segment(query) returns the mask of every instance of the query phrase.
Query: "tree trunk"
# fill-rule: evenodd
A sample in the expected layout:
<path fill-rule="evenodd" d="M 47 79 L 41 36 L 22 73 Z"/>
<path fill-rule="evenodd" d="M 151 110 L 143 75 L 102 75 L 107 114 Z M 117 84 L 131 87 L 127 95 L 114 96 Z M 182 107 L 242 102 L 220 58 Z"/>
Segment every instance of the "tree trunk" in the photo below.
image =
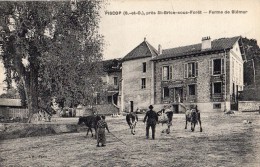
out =
<path fill-rule="evenodd" d="M 38 72 L 39 71 L 30 69 L 30 72 L 27 72 L 28 75 L 24 78 L 23 79 L 24 87 L 26 95 L 27 102 L 29 113 L 28 119 L 28 123 L 34 122 L 37 116 L 38 110 Z"/>

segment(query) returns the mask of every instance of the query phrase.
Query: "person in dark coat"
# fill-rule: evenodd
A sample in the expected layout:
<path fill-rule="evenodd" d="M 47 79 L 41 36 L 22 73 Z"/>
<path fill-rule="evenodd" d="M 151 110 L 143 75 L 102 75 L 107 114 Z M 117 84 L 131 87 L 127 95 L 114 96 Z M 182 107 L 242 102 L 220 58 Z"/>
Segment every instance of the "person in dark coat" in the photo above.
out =
<path fill-rule="evenodd" d="M 151 126 L 152 132 L 152 139 L 155 139 L 155 131 L 156 125 L 158 121 L 158 116 L 156 112 L 154 110 L 153 112 L 153 107 L 151 104 L 149 107 L 149 110 L 147 111 L 143 121 L 145 123 L 146 121 L 146 137 L 148 140 L 149 136 L 149 130 Z"/>

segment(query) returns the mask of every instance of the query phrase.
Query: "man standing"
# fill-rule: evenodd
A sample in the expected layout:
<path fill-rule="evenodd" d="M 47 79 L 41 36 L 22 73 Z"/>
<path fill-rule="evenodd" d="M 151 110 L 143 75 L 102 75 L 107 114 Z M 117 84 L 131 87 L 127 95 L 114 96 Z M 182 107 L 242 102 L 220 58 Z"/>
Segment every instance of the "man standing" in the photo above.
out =
<path fill-rule="evenodd" d="M 147 120 L 146 129 L 146 137 L 148 140 L 149 136 L 149 130 L 151 126 L 152 132 L 152 139 L 155 139 L 155 130 L 156 124 L 158 121 L 158 116 L 156 112 L 154 110 L 153 112 L 153 107 L 151 104 L 149 107 L 149 110 L 147 111 L 143 121 L 145 123 Z"/>

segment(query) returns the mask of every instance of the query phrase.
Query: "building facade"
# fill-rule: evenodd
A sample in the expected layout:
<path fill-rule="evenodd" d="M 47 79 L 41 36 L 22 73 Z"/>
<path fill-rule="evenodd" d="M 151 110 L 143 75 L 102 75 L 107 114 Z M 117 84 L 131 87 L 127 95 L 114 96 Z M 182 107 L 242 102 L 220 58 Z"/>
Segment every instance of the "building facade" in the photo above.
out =
<path fill-rule="evenodd" d="M 121 63 L 120 59 L 113 59 L 109 60 L 105 60 L 101 62 L 102 71 L 100 75 L 103 83 L 103 85 L 102 89 L 96 91 L 94 96 L 94 100 L 95 104 L 87 113 L 88 114 L 92 114 L 93 110 L 98 114 L 102 115 L 106 115 L 119 114 L 121 103 L 121 90 L 120 92 L 121 86 L 121 80 L 122 76 Z"/>
<path fill-rule="evenodd" d="M 97 104 L 112 104 L 116 106 L 120 106 L 120 97 L 121 81 L 122 75 L 121 64 L 120 59 L 113 59 L 111 60 L 106 60 L 102 62 L 103 72 L 101 77 L 103 82 L 105 86 L 103 91 L 98 92 L 97 97 Z"/>
<path fill-rule="evenodd" d="M 144 41 L 125 56 L 122 60 L 122 88 L 121 107 L 121 111 L 125 111 L 127 112 L 136 110 L 137 108 L 144 109 L 148 107 L 152 102 L 153 94 L 152 96 L 153 88 L 153 83 L 152 78 L 153 68 L 151 59 L 158 55 L 157 50 L 153 47 L 144 39 Z"/>
<path fill-rule="evenodd" d="M 241 37 L 223 38 L 211 41 L 210 37 L 204 37 L 201 42 L 197 44 L 162 50 L 160 44 L 157 50 L 145 40 L 120 60 L 121 64 L 121 71 L 117 71 L 116 75 L 120 76 L 117 103 L 121 111 L 134 111 L 137 109 L 147 109 L 150 104 L 154 104 L 155 110 L 161 109 L 165 105 L 172 105 L 173 109 L 176 113 L 180 112 L 184 112 L 184 107 L 188 107 L 197 105 L 199 110 L 203 112 L 218 111 L 226 111 L 237 108 L 237 97 L 239 92 L 243 91 L 243 64 L 246 59 L 243 48 Z M 109 73 L 106 77 L 107 83 L 115 82 L 113 73 Z"/>
<path fill-rule="evenodd" d="M 210 37 L 202 38 L 202 42 L 198 44 L 175 48 L 163 50 L 162 53 L 153 59 L 155 67 L 154 77 L 155 83 L 154 104 L 171 104 L 177 113 L 182 111 L 184 106 L 192 106 L 197 105 L 199 110 L 204 112 L 213 110 L 220 111 L 235 109 L 237 105 L 237 98 L 238 92 L 243 90 L 243 64 L 245 57 L 240 37 L 224 38 L 211 41 Z"/>

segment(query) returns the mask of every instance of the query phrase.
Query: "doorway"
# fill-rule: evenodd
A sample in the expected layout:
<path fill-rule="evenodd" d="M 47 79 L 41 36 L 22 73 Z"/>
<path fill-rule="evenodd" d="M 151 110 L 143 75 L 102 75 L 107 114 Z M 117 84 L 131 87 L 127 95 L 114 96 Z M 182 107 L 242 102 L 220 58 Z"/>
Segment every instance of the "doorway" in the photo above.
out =
<path fill-rule="evenodd" d="M 174 90 L 174 102 L 177 103 L 183 103 L 183 88 L 181 87 L 175 87 Z"/>
<path fill-rule="evenodd" d="M 130 101 L 130 112 L 134 112 L 133 111 L 134 106 L 133 101 Z"/>

